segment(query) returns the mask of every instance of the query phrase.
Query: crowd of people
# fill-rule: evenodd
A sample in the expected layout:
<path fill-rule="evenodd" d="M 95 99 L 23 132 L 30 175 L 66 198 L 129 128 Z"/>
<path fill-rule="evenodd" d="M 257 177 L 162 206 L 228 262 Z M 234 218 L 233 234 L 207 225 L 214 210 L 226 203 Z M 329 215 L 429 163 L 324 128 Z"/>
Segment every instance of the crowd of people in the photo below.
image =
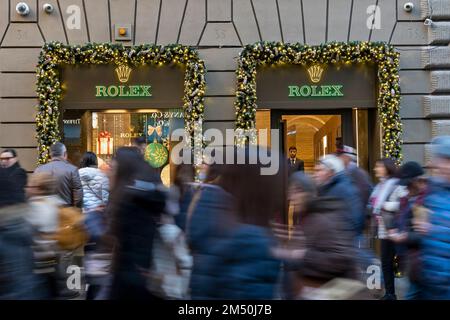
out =
<path fill-rule="evenodd" d="M 289 156 L 276 175 L 261 175 L 262 164 L 252 162 L 254 149 L 235 149 L 235 157 L 242 151 L 247 161 L 243 164 L 204 164 L 198 167 L 186 164 L 177 165 L 172 185 L 164 187 L 158 170 L 147 163 L 139 145 L 117 149 L 107 169 L 99 168 L 97 156 L 91 152 L 85 153 L 78 167 L 70 163 L 65 145 L 57 141 L 49 150 L 51 160 L 29 175 L 19 164 L 16 150 L 4 149 L 0 156 L 0 299 L 86 299 L 90 300 L 123 299 L 150 300 L 173 299 L 372 299 L 397 300 L 395 280 L 400 273 L 409 281 L 406 299 L 450 299 L 450 136 L 441 136 L 431 142 L 432 160 L 426 168 L 415 162 L 406 162 L 399 167 L 393 159 L 379 159 L 373 168 L 377 183 L 373 185 L 369 174 L 357 166 L 357 150 L 348 146 L 341 146 L 336 153 L 323 156 L 316 164 L 312 175 L 304 173 L 304 163 L 296 158 L 296 149 L 291 147 Z M 367 269 L 380 260 L 383 294 L 368 286 Z M 286 212 L 292 213 L 292 220 L 286 219 Z"/>

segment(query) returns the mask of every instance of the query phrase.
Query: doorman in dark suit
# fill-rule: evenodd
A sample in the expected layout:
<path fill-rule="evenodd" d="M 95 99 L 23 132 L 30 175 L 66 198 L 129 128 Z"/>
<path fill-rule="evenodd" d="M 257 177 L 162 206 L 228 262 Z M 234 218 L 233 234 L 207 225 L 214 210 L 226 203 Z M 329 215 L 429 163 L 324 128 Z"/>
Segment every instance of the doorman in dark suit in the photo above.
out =
<path fill-rule="evenodd" d="M 296 147 L 292 146 L 289 149 L 289 157 L 288 161 L 289 175 L 290 175 L 295 172 L 300 171 L 304 171 L 304 161 L 300 159 L 297 158 L 297 151 Z"/>

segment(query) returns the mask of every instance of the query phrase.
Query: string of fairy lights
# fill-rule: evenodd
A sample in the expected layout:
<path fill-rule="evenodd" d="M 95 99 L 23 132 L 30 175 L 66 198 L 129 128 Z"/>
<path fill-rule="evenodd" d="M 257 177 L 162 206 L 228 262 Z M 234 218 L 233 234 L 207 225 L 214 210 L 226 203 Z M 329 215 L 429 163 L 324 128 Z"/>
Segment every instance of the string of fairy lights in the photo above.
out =
<path fill-rule="evenodd" d="M 300 44 L 290 44 L 279 42 L 257 42 L 257 43 L 245 46 L 239 55 L 236 73 L 237 79 L 237 85 L 235 105 L 236 113 L 236 143 L 243 146 L 248 142 L 252 144 L 256 143 L 255 121 L 257 106 L 257 96 L 256 79 L 258 67 L 273 65 L 294 64 L 307 66 L 317 64 L 344 64 L 373 63 L 377 64 L 378 90 L 377 104 L 382 132 L 382 150 L 383 156 L 401 161 L 402 127 L 399 110 L 400 106 L 399 61 L 399 53 L 390 45 L 380 42 L 351 42 L 347 43 L 333 42 L 315 46 L 311 46 Z"/>
<path fill-rule="evenodd" d="M 60 66 L 65 65 L 89 64 L 94 65 L 104 64 L 125 65 L 137 67 L 147 65 L 154 65 L 181 64 L 185 66 L 184 92 L 183 100 L 186 137 L 185 141 L 189 146 L 194 147 L 195 152 L 201 152 L 202 140 L 202 131 L 198 129 L 202 126 L 204 112 L 205 76 L 206 72 L 204 62 L 200 59 L 196 50 L 190 47 L 177 44 L 164 46 L 154 45 L 142 45 L 129 48 L 119 44 L 102 43 L 98 44 L 89 44 L 82 46 L 68 46 L 56 41 L 44 45 L 40 55 L 37 67 L 37 91 L 38 101 L 36 121 L 38 146 L 38 163 L 46 163 L 49 158 L 48 150 L 51 145 L 60 140 L 59 120 L 60 114 L 60 102 L 62 98 L 62 91 L 60 75 Z M 197 158 L 202 157 L 196 154 Z"/>
<path fill-rule="evenodd" d="M 335 42 L 314 46 L 276 42 L 260 42 L 245 46 L 238 59 L 236 101 L 236 144 L 241 145 L 247 143 L 256 144 L 255 116 L 257 107 L 256 78 L 257 68 L 266 65 L 298 64 L 302 65 L 323 64 L 353 64 L 369 62 L 376 63 L 378 68 L 379 92 L 377 101 L 382 132 L 382 146 L 383 156 L 401 160 L 402 127 L 400 119 L 399 53 L 389 44 L 377 42 L 355 42 L 343 43 Z M 60 140 L 59 122 L 60 112 L 59 106 L 62 96 L 60 73 L 60 65 L 93 64 L 111 64 L 120 65 L 125 64 L 137 67 L 145 65 L 163 65 L 173 63 L 185 65 L 186 69 L 184 83 L 185 87 L 183 99 L 186 136 L 189 145 L 194 147 L 195 159 L 201 159 L 203 142 L 201 130 L 204 112 L 205 72 L 204 62 L 199 59 L 197 51 L 190 47 L 176 44 L 166 46 L 144 45 L 128 48 L 120 44 L 89 44 L 82 46 L 70 46 L 57 42 L 52 42 L 44 45 L 40 55 L 37 70 L 37 93 L 39 102 L 36 119 L 39 163 L 45 163 L 49 160 L 48 149 L 53 143 Z"/>

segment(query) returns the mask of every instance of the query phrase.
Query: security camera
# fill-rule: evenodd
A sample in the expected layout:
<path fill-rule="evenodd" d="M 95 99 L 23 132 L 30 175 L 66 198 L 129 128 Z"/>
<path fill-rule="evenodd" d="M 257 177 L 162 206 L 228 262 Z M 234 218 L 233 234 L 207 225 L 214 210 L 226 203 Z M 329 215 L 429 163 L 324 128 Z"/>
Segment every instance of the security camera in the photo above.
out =
<path fill-rule="evenodd" d="M 413 10 L 414 6 L 414 4 L 410 2 L 408 2 L 404 4 L 404 10 L 407 12 L 411 12 Z"/>
<path fill-rule="evenodd" d="M 52 13 L 54 10 L 54 8 L 52 4 L 46 3 L 43 6 L 43 10 L 47 13 Z"/>
<path fill-rule="evenodd" d="M 426 20 L 425 18 L 424 25 L 426 26 L 430 26 L 434 23 L 433 22 L 431 19 L 427 18 Z"/>
<path fill-rule="evenodd" d="M 16 11 L 19 15 L 24 16 L 28 15 L 30 13 L 30 9 L 28 5 L 29 4 L 23 3 L 25 2 L 21 2 L 16 5 Z"/>

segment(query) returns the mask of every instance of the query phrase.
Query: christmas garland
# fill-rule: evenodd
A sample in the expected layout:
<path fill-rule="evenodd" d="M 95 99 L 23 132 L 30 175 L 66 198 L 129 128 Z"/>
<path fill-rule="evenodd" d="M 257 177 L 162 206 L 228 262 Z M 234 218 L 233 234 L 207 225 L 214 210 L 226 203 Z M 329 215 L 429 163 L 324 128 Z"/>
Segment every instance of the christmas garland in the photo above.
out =
<path fill-rule="evenodd" d="M 62 93 L 59 67 L 64 64 L 111 64 L 120 65 L 125 64 L 137 67 L 145 65 L 160 65 L 174 63 L 185 65 L 186 69 L 184 83 L 185 88 L 183 97 L 185 126 L 188 138 L 192 138 L 195 126 L 201 126 L 204 110 L 205 74 L 204 62 L 199 59 L 197 51 L 190 47 L 176 44 L 166 46 L 144 45 L 128 48 L 120 44 L 89 44 L 82 46 L 68 46 L 58 42 L 52 42 L 44 45 L 40 55 L 37 67 L 37 93 L 39 102 L 36 122 L 39 157 L 38 162 L 43 164 L 49 160 L 48 150 L 51 145 L 60 140 L 59 121 L 60 112 L 59 107 Z"/>
<path fill-rule="evenodd" d="M 245 46 L 238 59 L 236 101 L 235 99 L 237 144 L 245 144 L 249 135 L 251 144 L 255 142 L 255 119 L 257 106 L 256 79 L 256 71 L 258 66 L 266 65 L 289 64 L 311 65 L 316 64 L 355 64 L 365 62 L 374 62 L 377 66 L 377 70 L 379 91 L 377 103 L 382 130 L 382 136 L 383 156 L 401 161 L 402 127 L 399 111 L 400 105 L 399 64 L 399 53 L 395 51 L 393 46 L 378 42 L 358 42 L 342 43 L 334 42 L 316 46 L 310 46 L 299 44 L 286 44 L 279 42 L 260 42 Z"/>

